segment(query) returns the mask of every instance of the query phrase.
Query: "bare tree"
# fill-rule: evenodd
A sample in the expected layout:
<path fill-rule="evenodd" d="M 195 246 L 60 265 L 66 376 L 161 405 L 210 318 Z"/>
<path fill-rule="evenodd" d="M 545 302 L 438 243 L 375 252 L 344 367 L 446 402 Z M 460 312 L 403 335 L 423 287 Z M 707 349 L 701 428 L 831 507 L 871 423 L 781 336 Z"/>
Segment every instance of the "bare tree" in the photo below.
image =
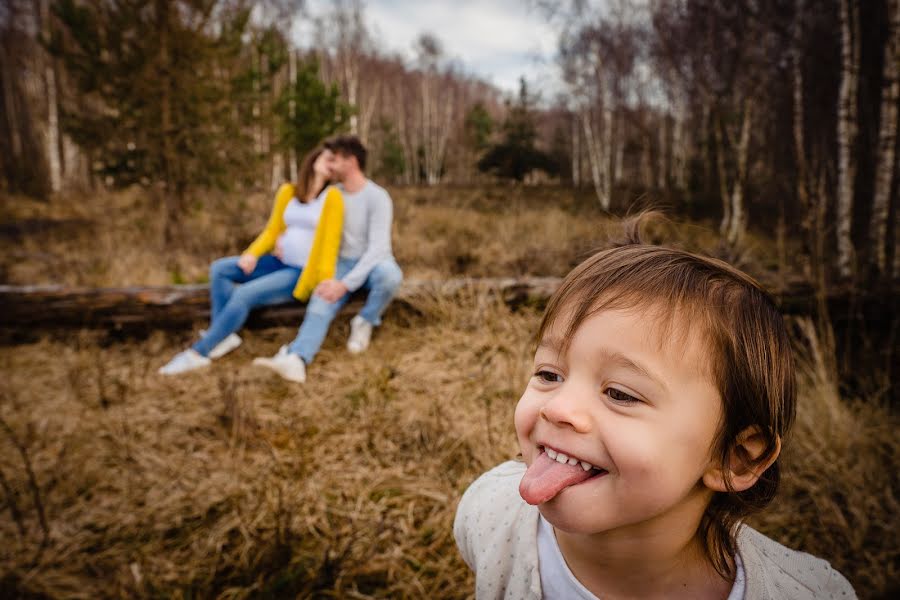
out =
<path fill-rule="evenodd" d="M 890 208 L 890 199 L 895 167 L 895 152 L 898 123 L 898 98 L 900 98 L 900 54 L 900 0 L 889 0 L 888 5 L 889 17 L 889 34 L 884 53 L 884 59 L 878 151 L 875 186 L 870 226 L 870 241 L 872 261 L 879 274 L 885 274 L 887 267 L 887 227 Z"/>
<path fill-rule="evenodd" d="M 857 110 L 858 70 L 860 49 L 859 43 L 858 8 L 855 0 L 840 0 L 841 46 L 841 79 L 838 109 L 837 135 L 838 149 L 838 169 L 836 230 L 837 240 L 837 266 L 839 274 L 843 277 L 850 277 L 854 271 L 854 252 L 852 238 L 852 222 L 854 187 L 856 172 L 855 150 L 857 135 Z"/>
<path fill-rule="evenodd" d="M 47 120 L 45 132 L 45 145 L 49 171 L 51 191 L 55 193 L 60 191 L 62 184 L 62 176 L 60 135 L 57 84 L 53 57 L 41 52 L 45 62 L 44 71 L 44 80 L 46 92 L 47 112 Z M 45 46 L 51 42 L 49 0 L 39 0 L 39 12 L 41 27 L 41 41 Z"/>

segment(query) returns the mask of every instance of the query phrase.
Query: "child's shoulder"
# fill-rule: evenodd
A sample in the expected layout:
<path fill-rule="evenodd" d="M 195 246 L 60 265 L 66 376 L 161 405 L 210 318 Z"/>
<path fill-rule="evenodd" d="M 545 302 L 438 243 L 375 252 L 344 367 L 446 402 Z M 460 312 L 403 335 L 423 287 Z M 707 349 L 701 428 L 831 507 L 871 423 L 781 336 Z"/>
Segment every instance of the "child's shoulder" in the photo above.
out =
<path fill-rule="evenodd" d="M 525 469 L 524 463 L 513 461 L 507 461 L 482 474 L 468 487 L 461 499 L 457 508 L 455 530 L 463 529 L 470 531 L 482 529 L 495 530 L 499 527 L 514 527 L 521 513 L 534 512 L 534 518 L 537 519 L 537 510 L 525 503 L 518 493 L 518 486 Z"/>
<path fill-rule="evenodd" d="M 746 570 L 747 588 L 745 598 L 787 597 L 801 599 L 806 598 L 843 600 L 857 597 L 847 579 L 826 561 L 804 552 L 793 550 L 781 544 L 748 526 L 742 526 L 738 536 L 738 548 Z"/>
<path fill-rule="evenodd" d="M 478 597 L 498 597 L 507 593 L 517 597 L 534 597 L 540 590 L 537 556 L 537 543 L 538 509 L 524 502 L 518 492 L 518 487 L 525 470 L 524 462 L 507 461 L 483 474 L 469 486 L 458 504 L 454 525 L 454 535 L 461 555 L 476 575 L 476 588 Z"/>

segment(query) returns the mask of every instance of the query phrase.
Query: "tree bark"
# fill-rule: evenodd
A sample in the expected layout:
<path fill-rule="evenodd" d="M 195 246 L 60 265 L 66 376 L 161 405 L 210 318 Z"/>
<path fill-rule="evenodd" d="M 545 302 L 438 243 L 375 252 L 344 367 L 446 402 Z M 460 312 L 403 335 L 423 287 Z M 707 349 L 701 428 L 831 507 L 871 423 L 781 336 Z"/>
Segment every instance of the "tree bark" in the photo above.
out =
<path fill-rule="evenodd" d="M 297 54 L 295 50 L 289 48 L 288 76 L 289 84 L 289 89 L 291 92 L 291 98 L 289 102 L 289 117 L 293 123 L 296 116 L 296 104 L 293 95 L 296 86 L 297 66 Z M 290 180 L 295 183 L 298 179 L 298 159 L 295 147 L 292 145 L 288 150 L 289 174 Z"/>
<path fill-rule="evenodd" d="M 810 257 L 812 250 L 812 228 L 813 214 L 810 200 L 811 184 L 805 144 L 804 101 L 804 82 L 802 66 L 802 49 L 803 31 L 802 27 L 804 6 L 804 2 L 800 0 L 797 5 L 794 26 L 794 35 L 792 57 L 792 127 L 794 152 L 797 172 L 796 181 L 796 194 L 800 205 L 801 223 L 801 237 L 806 256 Z M 803 273 L 808 281 L 812 278 L 810 258 L 805 258 L 803 262 Z"/>
<path fill-rule="evenodd" d="M 594 131 L 590 111 L 587 107 L 582 107 L 580 111 L 587 149 L 592 182 L 594 186 L 595 193 L 602 209 L 608 211 L 610 207 L 610 200 L 608 187 L 603 179 L 602 166 L 604 159 L 604 154 L 597 138 L 599 137 Z"/>
<path fill-rule="evenodd" d="M 735 246 L 742 243 L 746 232 L 747 222 L 747 213 L 744 198 L 744 194 L 747 177 L 747 167 L 752 119 L 752 106 L 750 100 L 746 98 L 744 105 L 741 133 L 737 153 L 737 171 L 731 194 L 731 221 L 728 232 L 727 240 L 730 245 Z"/>
<path fill-rule="evenodd" d="M 839 151 L 836 219 L 837 251 L 837 266 L 839 274 L 845 278 L 852 277 L 854 270 L 854 250 L 852 240 L 852 221 L 854 186 L 856 167 L 855 151 L 857 135 L 857 107 L 859 44 L 858 9 L 855 0 L 840 0 L 841 42 L 841 82 L 839 94 L 837 133 Z"/>
<path fill-rule="evenodd" d="M 47 125 L 45 135 L 45 143 L 51 190 L 55 194 L 61 190 L 62 179 L 60 134 L 58 112 L 57 86 L 54 65 L 54 58 L 46 52 L 41 52 L 42 56 L 46 62 L 44 73 L 47 107 Z M 48 0 L 40 0 L 41 37 L 44 44 L 48 44 L 50 40 L 50 25 L 49 4 Z"/>
<path fill-rule="evenodd" d="M 172 87 L 169 2 L 165 0 L 156 0 L 157 31 L 160 47 L 157 68 L 160 87 L 160 99 L 161 129 L 160 133 L 161 155 L 161 174 L 164 186 L 163 190 L 165 211 L 164 234 L 164 242 L 168 244 L 174 237 L 174 228 L 180 209 L 179 190 L 173 173 L 175 166 L 175 153 L 172 141 L 173 129 L 172 100 Z"/>
<path fill-rule="evenodd" d="M 893 0 L 888 4 L 890 26 L 888 40 L 885 48 L 878 150 L 875 185 L 870 225 L 870 242 L 872 261 L 878 273 L 883 276 L 887 269 L 887 227 L 895 163 L 894 159 L 898 124 L 898 97 L 900 97 L 900 77 L 898 73 L 900 58 L 900 0 Z"/>
<path fill-rule="evenodd" d="M 62 286 L 0 286 L 0 329 L 17 330 L 43 327 L 108 328 L 121 329 L 183 327 L 209 318 L 209 295 L 207 285 L 177 285 L 157 287 L 100 288 L 69 288 Z M 393 309 L 419 311 L 433 298 L 451 298 L 474 293 L 495 293 L 509 306 L 542 306 L 558 288 L 563 279 L 556 277 L 527 277 L 523 278 L 503 278 L 432 280 L 406 280 L 401 286 Z M 297 302 L 255 310 L 248 324 L 252 326 L 297 325 L 305 314 L 305 305 Z M 816 310 L 818 291 L 808 284 L 790 287 L 778 295 L 781 311 L 787 314 L 810 314 Z M 825 298 L 829 304 L 846 304 L 854 292 L 846 287 L 831 291 Z M 347 318 L 362 306 L 364 293 L 351 297 L 349 309 L 342 312 Z M 869 301 L 888 304 L 891 300 L 874 291 L 862 294 Z"/>
<path fill-rule="evenodd" d="M 581 158 L 580 135 L 578 124 L 578 116 L 574 110 L 572 116 L 571 134 L 572 138 L 572 153 L 571 157 L 572 183 L 575 188 L 581 186 L 581 168 L 580 170 Z"/>
<path fill-rule="evenodd" d="M 722 204 L 723 214 L 719 229 L 721 236 L 726 238 L 731 222 L 731 205 L 728 182 L 728 177 L 725 159 L 725 154 L 724 127 L 720 116 L 715 117 L 714 132 L 714 136 L 716 144 L 716 165 L 718 177 L 720 197 Z"/>

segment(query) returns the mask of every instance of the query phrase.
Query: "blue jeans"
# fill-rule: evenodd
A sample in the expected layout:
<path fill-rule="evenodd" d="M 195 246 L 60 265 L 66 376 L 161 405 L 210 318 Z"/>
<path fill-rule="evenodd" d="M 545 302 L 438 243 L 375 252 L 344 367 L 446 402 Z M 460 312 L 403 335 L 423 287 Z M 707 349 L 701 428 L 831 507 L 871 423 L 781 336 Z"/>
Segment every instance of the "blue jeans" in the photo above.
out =
<path fill-rule="evenodd" d="M 207 333 L 191 347 L 205 357 L 220 342 L 243 325 L 251 309 L 259 306 L 285 303 L 294 299 L 292 295 L 302 269 L 286 265 L 273 255 L 268 254 L 260 257 L 254 270 L 249 275 L 244 273 L 237 264 L 239 257 L 235 256 L 218 259 L 212 263 L 210 271 L 211 323 Z"/>
<path fill-rule="evenodd" d="M 350 298 L 351 294 L 347 293 L 335 302 L 331 303 L 315 295 L 310 298 L 306 311 L 306 315 L 297 336 L 289 347 L 289 352 L 299 355 L 306 364 L 310 364 L 321 347 L 333 319 Z M 359 315 L 374 326 L 380 325 L 382 315 L 395 294 L 403 278 L 402 271 L 392 256 L 377 264 L 369 274 L 361 289 L 369 292 L 365 303 Z M 340 259 L 337 265 L 335 278 L 339 280 L 355 266 L 357 259 Z"/>

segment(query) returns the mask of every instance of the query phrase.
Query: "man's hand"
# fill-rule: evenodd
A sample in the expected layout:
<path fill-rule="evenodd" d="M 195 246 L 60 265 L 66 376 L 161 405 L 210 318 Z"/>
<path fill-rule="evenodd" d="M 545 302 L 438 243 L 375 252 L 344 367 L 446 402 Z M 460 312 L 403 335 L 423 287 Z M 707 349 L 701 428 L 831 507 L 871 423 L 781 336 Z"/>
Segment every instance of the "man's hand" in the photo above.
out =
<path fill-rule="evenodd" d="M 258 261 L 257 257 L 252 254 L 248 253 L 243 253 L 240 257 L 237 263 L 239 267 L 246 275 L 250 275 L 254 271 Z"/>
<path fill-rule="evenodd" d="M 319 283 L 314 292 L 315 294 L 328 302 L 333 303 L 338 300 L 348 292 L 347 286 L 341 281 L 334 279 L 329 279 Z"/>

